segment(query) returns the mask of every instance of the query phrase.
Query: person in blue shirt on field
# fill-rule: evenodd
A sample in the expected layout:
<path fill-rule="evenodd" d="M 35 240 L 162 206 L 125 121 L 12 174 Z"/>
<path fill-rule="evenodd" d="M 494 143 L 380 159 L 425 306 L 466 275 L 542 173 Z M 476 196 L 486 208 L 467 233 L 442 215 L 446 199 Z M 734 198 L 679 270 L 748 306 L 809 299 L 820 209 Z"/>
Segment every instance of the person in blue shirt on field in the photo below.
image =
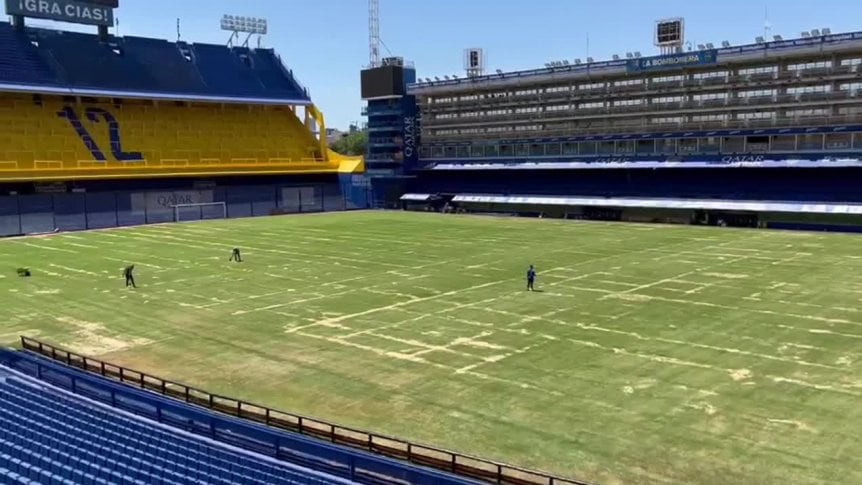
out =
<path fill-rule="evenodd" d="M 530 266 L 527 272 L 527 290 L 530 291 L 534 291 L 534 285 L 536 274 L 536 272 L 533 265 L 530 265 Z"/>

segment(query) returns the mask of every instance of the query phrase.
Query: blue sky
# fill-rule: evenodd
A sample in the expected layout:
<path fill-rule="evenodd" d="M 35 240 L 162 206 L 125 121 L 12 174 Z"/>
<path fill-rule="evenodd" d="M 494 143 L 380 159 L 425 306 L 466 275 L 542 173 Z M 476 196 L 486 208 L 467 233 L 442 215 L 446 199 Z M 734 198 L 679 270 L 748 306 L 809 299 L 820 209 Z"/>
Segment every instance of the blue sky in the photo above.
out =
<path fill-rule="evenodd" d="M 804 30 L 829 26 L 834 32 L 862 30 L 862 0 L 714 0 L 381 0 L 381 37 L 393 54 L 414 61 L 420 77 L 462 74 L 463 48 L 478 47 L 485 49 L 489 69 L 515 70 L 541 67 L 546 61 L 587 57 L 587 36 L 590 40 L 589 55 L 598 60 L 610 58 L 612 54 L 638 50 L 646 55 L 653 54 L 652 33 L 655 19 L 680 16 L 685 18 L 687 38 L 694 44 L 712 42 L 749 43 L 764 32 L 765 14 L 767 10 L 772 34 L 794 37 Z M 224 13 L 268 18 L 270 33 L 262 43 L 276 49 L 301 82 L 310 89 L 314 101 L 324 113 L 329 127 L 345 128 L 353 121 L 361 121 L 360 110 L 359 71 L 368 63 L 367 0 L 121 0 L 117 13 L 120 34 L 176 39 L 176 19 L 180 17 L 182 37 L 188 41 L 223 43 L 229 35 L 219 30 L 219 19 Z"/>

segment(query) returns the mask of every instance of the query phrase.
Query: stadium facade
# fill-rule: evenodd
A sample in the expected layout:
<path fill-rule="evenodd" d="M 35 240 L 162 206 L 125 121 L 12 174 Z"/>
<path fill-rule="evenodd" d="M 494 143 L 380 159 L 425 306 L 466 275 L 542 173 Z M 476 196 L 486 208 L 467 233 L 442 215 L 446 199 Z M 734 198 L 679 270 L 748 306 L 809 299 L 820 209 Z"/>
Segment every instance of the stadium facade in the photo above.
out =
<path fill-rule="evenodd" d="M 404 165 L 405 171 L 417 176 L 406 185 L 406 198 L 421 201 L 438 193 L 462 203 L 480 203 L 506 210 L 527 205 L 541 212 L 550 206 L 563 207 L 566 214 L 590 218 L 594 208 L 603 208 L 600 218 L 625 218 L 626 207 L 650 205 L 676 213 L 672 218 L 691 219 L 697 209 L 783 214 L 779 217 L 761 217 L 760 223 L 770 219 L 774 227 L 823 215 L 827 221 L 836 214 L 859 214 L 862 199 L 852 180 L 862 174 L 862 32 L 834 34 L 814 30 L 797 39 L 758 40 L 750 45 L 699 46 L 699 50 L 665 49 L 663 55 L 646 57 L 635 54 L 600 62 L 559 62 L 534 70 L 412 83 L 406 92 L 416 99 L 421 125 L 417 160 Z M 663 198 L 667 201 L 631 203 L 607 198 Z M 736 206 L 716 200 L 768 203 L 764 206 Z M 831 203 L 819 209 L 801 206 L 812 201 Z M 759 223 L 749 217 L 742 217 L 745 225 Z"/>
<path fill-rule="evenodd" d="M 366 207 L 364 192 L 352 193 L 351 174 L 364 171 L 362 159 L 341 156 L 327 149 L 324 119 L 301 84 L 273 50 L 109 35 L 103 24 L 98 35 L 26 27 L 18 15 L 13 24 L 0 22 L 0 236 L 184 220 Z"/>

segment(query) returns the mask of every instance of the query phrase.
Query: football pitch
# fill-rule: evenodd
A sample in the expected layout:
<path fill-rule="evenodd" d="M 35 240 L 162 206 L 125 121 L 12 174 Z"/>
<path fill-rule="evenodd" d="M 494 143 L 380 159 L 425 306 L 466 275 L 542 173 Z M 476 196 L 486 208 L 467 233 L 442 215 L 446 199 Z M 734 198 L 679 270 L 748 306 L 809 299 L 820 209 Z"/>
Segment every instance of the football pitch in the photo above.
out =
<path fill-rule="evenodd" d="M 206 390 L 337 423 L 599 483 L 759 484 L 862 483 L 862 236 L 386 212 L 357 212 L 174 224 L 0 241 L 0 345 L 16 345 L 21 334 Z M 124 289 L 121 269 L 135 263 L 138 290 Z M 525 292 L 525 275 L 529 263 L 538 267 L 537 292 Z M 241 247 L 244 263 L 228 263 L 232 247 Z M 30 267 L 32 278 L 16 278 L 17 267 Z"/>

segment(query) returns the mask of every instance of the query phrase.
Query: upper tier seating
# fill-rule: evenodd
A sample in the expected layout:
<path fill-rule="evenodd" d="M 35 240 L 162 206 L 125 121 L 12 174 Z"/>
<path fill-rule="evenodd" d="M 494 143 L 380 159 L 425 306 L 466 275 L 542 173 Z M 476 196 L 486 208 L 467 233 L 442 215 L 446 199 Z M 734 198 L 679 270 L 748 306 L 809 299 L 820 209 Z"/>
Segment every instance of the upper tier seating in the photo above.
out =
<path fill-rule="evenodd" d="M 119 93 L 150 93 L 154 95 L 197 96 L 308 102 L 310 97 L 270 49 L 231 48 L 220 45 L 175 43 L 159 39 L 132 37 L 110 37 L 107 42 L 101 42 L 96 35 L 34 28 L 19 33 L 8 23 L 0 23 L 0 83 Z"/>
<path fill-rule="evenodd" d="M 169 429 L 62 392 L 9 372 L 0 367 L 0 483 L 60 483 L 64 484 L 93 483 L 99 484 L 116 483 L 233 484 L 324 484 L 349 482 L 303 468 L 279 463 L 256 454 L 239 450 Z"/>

